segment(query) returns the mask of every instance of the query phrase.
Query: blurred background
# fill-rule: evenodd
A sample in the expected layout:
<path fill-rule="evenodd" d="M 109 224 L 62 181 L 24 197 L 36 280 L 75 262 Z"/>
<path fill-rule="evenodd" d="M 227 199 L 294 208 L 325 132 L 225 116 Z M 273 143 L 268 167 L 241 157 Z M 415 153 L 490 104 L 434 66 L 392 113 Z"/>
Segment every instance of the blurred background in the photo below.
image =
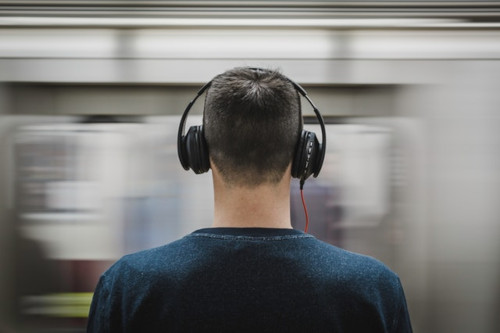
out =
<path fill-rule="evenodd" d="M 184 172 L 177 160 L 176 139 L 179 117 L 200 87 L 215 75 L 238 65 L 276 68 L 305 87 L 327 121 L 328 151 L 321 175 L 304 186 L 311 219 L 310 232 L 324 241 L 381 259 L 400 276 L 404 287 L 415 332 L 500 332 L 500 3 L 494 1 L 226 1 L 4 0 L 0 4 L 0 332 L 84 332 L 92 293 L 101 273 L 123 254 L 167 243 L 198 228 L 211 226 L 212 210 L 211 176 Z M 302 230 L 305 222 L 297 183 L 292 184 L 292 213 L 294 226 Z M 193 107 L 187 126 L 201 123 L 202 100 Z M 303 104 L 308 129 L 320 133 L 308 103 Z"/>

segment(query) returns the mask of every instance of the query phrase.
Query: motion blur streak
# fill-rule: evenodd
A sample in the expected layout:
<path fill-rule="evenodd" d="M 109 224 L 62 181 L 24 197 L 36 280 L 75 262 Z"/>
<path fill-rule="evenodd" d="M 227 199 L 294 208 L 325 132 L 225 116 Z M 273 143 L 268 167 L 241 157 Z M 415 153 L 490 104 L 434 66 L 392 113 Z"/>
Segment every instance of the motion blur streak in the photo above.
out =
<path fill-rule="evenodd" d="M 126 253 L 164 244 L 212 222 L 211 176 L 196 176 L 181 169 L 176 157 L 176 134 L 180 114 L 199 88 L 216 74 L 235 66 L 276 67 L 305 87 L 327 120 L 328 151 L 320 178 L 306 182 L 304 190 L 310 217 L 309 233 L 335 245 L 379 258 L 396 271 L 404 285 L 415 332 L 491 333 L 500 331 L 500 204 L 500 5 L 495 1 L 401 1 L 385 2 L 295 1 L 139 1 L 19 0 L 0 3 L 0 332 L 83 332 L 93 289 L 101 273 L 115 260 Z M 295 228 L 304 229 L 304 220 L 298 183 L 292 183 L 292 217 Z M 187 125 L 200 123 L 202 103 L 196 104 Z M 306 114 L 306 127 L 319 133 L 312 114 Z"/>

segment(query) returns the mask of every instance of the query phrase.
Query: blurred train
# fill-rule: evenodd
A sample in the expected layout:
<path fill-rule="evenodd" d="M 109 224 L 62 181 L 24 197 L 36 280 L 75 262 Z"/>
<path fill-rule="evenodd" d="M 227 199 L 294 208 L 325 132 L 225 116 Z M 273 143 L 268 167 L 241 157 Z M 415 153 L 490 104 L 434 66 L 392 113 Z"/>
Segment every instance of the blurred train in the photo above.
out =
<path fill-rule="evenodd" d="M 196 176 L 183 170 L 177 160 L 176 137 L 180 115 L 199 88 L 217 74 L 235 66 L 255 66 L 278 69 L 305 87 L 327 121 L 328 150 L 321 176 L 307 182 L 304 190 L 311 217 L 310 232 L 320 239 L 346 249 L 374 256 L 389 265 L 400 277 L 404 285 L 415 332 L 500 332 L 500 287 L 500 5 L 493 1 L 436 2 L 244 1 L 11 1 L 0 5 L 0 332 L 83 332 L 93 289 L 101 273 L 123 254 L 164 244 L 196 229 L 211 226 L 213 198 L 210 175 Z M 293 183 L 291 201 L 293 226 L 303 230 L 304 218 L 297 183 Z M 304 105 L 306 128 L 319 132 L 310 108 Z M 196 104 L 188 125 L 201 123 L 202 103 Z"/>

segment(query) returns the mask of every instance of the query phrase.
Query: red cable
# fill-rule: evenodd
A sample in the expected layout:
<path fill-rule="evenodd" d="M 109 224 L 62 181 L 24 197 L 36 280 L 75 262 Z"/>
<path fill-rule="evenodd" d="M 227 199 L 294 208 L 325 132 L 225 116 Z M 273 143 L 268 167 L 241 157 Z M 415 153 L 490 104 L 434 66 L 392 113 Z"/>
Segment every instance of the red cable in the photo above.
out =
<path fill-rule="evenodd" d="M 304 232 L 307 233 L 308 229 L 309 222 L 309 218 L 306 204 L 304 198 L 303 191 L 302 189 L 300 190 L 302 202 L 305 214 L 305 219 L 306 219 Z"/>

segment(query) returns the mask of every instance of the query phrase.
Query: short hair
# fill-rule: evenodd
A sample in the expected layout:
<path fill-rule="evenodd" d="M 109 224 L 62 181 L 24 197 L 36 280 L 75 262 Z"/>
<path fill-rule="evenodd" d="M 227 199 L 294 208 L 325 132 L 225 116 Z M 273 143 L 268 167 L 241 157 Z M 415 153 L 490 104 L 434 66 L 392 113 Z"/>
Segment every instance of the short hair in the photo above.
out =
<path fill-rule="evenodd" d="M 282 179 L 287 168 L 291 163 L 302 128 L 300 97 L 292 82 L 276 70 L 265 70 L 246 68 L 235 68 L 216 76 L 206 94 L 203 121 L 203 129 L 211 160 L 217 168 L 226 184 L 248 187 L 253 187 L 266 183 L 277 183 Z"/>

